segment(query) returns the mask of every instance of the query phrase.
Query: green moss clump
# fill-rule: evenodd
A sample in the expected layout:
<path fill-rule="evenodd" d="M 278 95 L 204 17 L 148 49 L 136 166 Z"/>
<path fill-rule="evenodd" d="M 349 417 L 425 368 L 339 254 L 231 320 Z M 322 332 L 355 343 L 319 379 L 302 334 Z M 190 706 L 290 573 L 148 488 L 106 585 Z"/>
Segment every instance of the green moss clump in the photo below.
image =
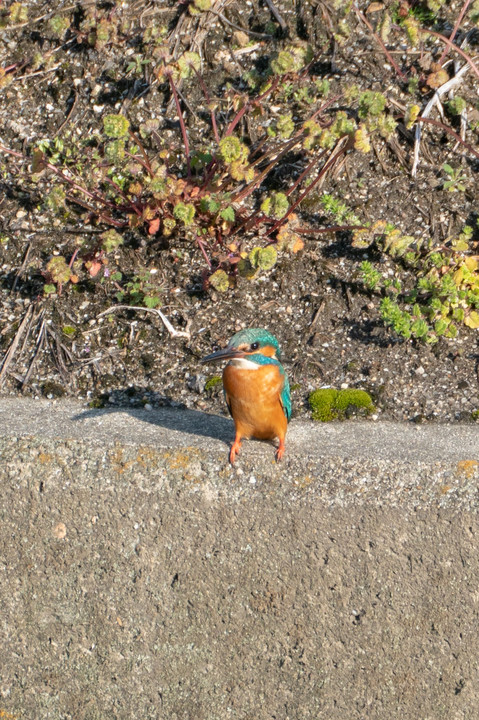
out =
<path fill-rule="evenodd" d="M 88 407 L 92 409 L 101 409 L 105 407 L 106 405 L 106 400 L 104 396 L 103 395 L 99 397 L 92 400 L 88 403 Z"/>
<path fill-rule="evenodd" d="M 216 386 L 222 383 L 222 377 L 220 376 L 211 376 L 213 377 L 209 378 L 205 384 L 205 391 L 209 391 L 213 390 Z"/>
<path fill-rule="evenodd" d="M 345 418 L 349 408 L 361 409 L 366 411 L 368 414 L 374 411 L 375 407 L 370 396 L 366 391 L 357 389 L 349 389 L 339 390 L 332 388 L 326 388 L 313 391 L 309 396 L 308 400 L 312 411 L 313 420 L 324 422 L 328 422 L 337 419 L 341 420 Z"/>

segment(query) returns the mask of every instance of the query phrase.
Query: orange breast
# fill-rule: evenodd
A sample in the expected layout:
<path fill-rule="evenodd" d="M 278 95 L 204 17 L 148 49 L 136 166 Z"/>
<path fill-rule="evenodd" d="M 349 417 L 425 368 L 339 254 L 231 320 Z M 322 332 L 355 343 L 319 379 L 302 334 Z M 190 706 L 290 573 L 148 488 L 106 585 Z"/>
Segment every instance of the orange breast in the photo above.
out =
<path fill-rule="evenodd" d="M 231 410 L 237 431 L 244 437 L 255 437 L 259 439 L 272 439 L 276 437 L 284 439 L 287 427 L 287 420 L 283 410 L 280 398 L 284 380 L 277 367 L 273 365 L 260 366 L 257 370 L 249 370 L 241 369 L 228 364 L 223 373 L 223 381 L 227 402 Z"/>

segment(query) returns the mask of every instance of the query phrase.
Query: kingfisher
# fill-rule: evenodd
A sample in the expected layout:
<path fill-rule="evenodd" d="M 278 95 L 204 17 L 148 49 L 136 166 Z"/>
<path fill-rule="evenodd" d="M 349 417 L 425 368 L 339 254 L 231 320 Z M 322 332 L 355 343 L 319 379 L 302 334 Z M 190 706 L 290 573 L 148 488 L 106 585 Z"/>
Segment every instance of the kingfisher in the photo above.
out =
<path fill-rule="evenodd" d="M 252 437 L 263 440 L 279 439 L 279 446 L 276 452 L 276 459 L 280 461 L 285 451 L 285 439 L 288 422 L 291 416 L 291 399 L 289 382 L 281 362 L 281 353 L 278 341 L 275 336 L 265 329 L 251 328 L 236 333 L 229 341 L 226 347 L 203 358 L 200 363 L 229 360 L 223 371 L 223 385 L 226 402 L 235 425 L 235 438 L 230 451 L 229 459 L 233 465 L 240 450 L 242 439 Z"/>

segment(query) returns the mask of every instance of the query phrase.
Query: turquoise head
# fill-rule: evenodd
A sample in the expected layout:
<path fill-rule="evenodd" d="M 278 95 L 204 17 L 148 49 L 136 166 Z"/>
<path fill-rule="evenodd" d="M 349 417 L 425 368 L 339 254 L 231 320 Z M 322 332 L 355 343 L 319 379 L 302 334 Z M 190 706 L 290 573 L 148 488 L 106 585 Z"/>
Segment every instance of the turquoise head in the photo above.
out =
<path fill-rule="evenodd" d="M 215 352 L 203 358 L 200 362 L 205 363 L 212 361 L 251 356 L 252 355 L 261 355 L 281 361 L 281 352 L 277 338 L 267 330 L 259 328 L 250 328 L 238 332 L 230 339 L 227 346 L 223 349 Z"/>

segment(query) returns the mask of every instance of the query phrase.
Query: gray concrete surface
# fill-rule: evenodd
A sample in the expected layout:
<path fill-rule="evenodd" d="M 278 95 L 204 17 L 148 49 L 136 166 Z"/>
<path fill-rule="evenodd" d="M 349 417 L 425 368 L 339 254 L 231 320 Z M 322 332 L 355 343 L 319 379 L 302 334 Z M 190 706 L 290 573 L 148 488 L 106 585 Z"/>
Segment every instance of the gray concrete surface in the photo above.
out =
<path fill-rule="evenodd" d="M 292 422 L 285 461 L 276 465 L 271 444 L 246 442 L 236 470 L 226 463 L 232 424 L 228 419 L 189 411 L 90 410 L 79 403 L 4 399 L 0 401 L 0 718 L 222 720 L 229 717 L 250 720 L 476 719 L 479 715 L 479 571 L 478 532 L 479 433 L 477 426 L 410 426 L 365 422 L 320 426 Z"/>

